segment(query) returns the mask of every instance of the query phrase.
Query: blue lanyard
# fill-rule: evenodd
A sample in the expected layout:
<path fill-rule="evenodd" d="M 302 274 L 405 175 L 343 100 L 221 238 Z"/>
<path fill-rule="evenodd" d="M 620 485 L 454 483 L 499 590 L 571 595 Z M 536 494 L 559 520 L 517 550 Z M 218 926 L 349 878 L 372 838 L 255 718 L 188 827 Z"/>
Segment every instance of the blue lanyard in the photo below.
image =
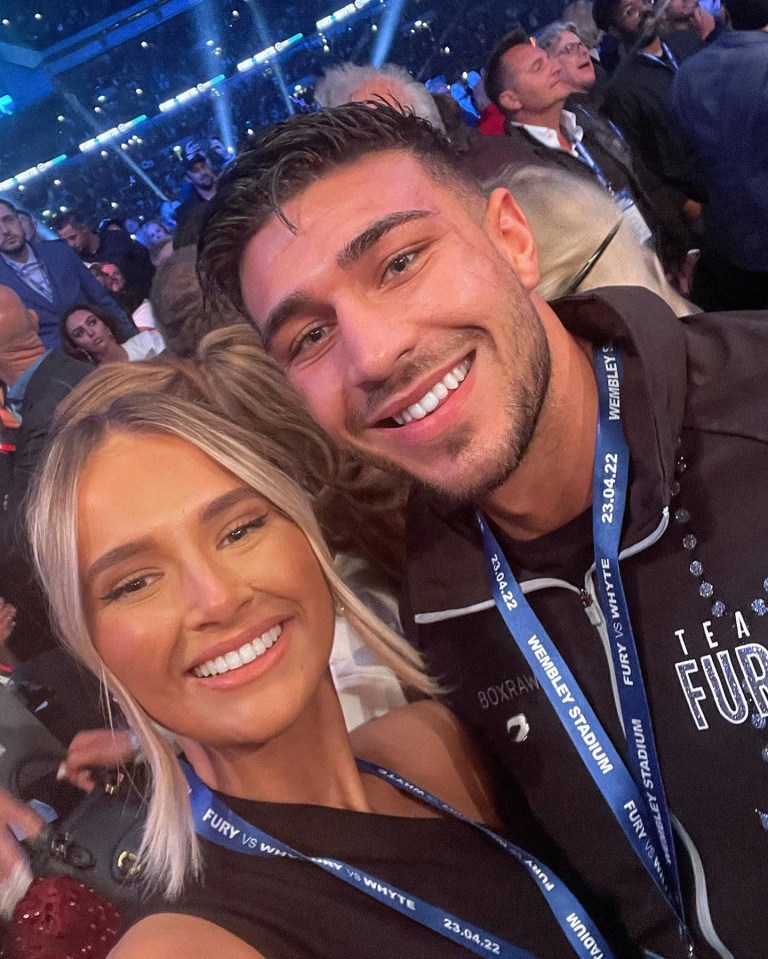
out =
<path fill-rule="evenodd" d="M 182 761 L 181 766 L 189 786 L 191 807 L 197 835 L 232 851 L 249 855 L 292 858 L 313 864 L 387 906 L 480 956 L 497 956 L 503 959 L 536 959 L 531 953 L 414 896 L 355 867 L 336 859 L 306 855 L 264 832 L 232 811 L 203 783 L 189 765 Z M 372 774 L 420 800 L 482 832 L 516 859 L 536 882 L 554 916 L 577 955 L 597 959 L 614 959 L 593 921 L 563 882 L 538 860 L 482 824 L 474 822 L 430 793 L 383 767 L 358 759 L 357 764 L 361 772 Z"/>
<path fill-rule="evenodd" d="M 641 55 L 664 66 L 668 66 L 676 73 L 679 69 L 679 65 L 674 55 L 667 45 L 663 41 L 661 43 L 663 54 L 667 59 L 666 61 L 661 57 L 645 52 L 641 52 Z"/>
<path fill-rule="evenodd" d="M 612 193 L 613 191 L 612 186 L 597 162 L 588 150 L 580 140 L 574 138 L 572 142 L 580 160 L 587 165 L 594 174 L 605 189 Z"/>
<path fill-rule="evenodd" d="M 594 366 L 598 385 L 599 409 L 593 488 L 593 537 L 601 607 L 608 626 L 625 731 L 631 732 L 628 745 L 632 775 L 616 750 L 566 664 L 526 600 L 496 540 L 482 516 L 478 515 L 495 602 L 510 632 L 540 682 L 579 755 L 635 851 L 680 920 L 681 934 L 687 935 L 669 811 L 666 803 L 646 695 L 622 584 L 618 555 L 629 475 L 629 453 L 621 423 L 621 360 L 611 343 L 594 352 Z"/>

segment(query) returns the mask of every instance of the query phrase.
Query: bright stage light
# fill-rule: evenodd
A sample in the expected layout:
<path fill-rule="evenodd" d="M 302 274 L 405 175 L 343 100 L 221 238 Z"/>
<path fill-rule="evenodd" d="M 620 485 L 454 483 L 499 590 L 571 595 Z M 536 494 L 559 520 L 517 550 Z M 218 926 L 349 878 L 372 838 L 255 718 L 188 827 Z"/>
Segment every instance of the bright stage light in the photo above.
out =
<path fill-rule="evenodd" d="M 241 73 L 251 69 L 256 66 L 273 59 L 285 50 L 294 45 L 304 38 L 302 33 L 298 33 L 286 39 L 280 41 L 249 58 L 237 64 L 237 70 Z"/>
<path fill-rule="evenodd" d="M 184 91 L 181 94 L 159 104 L 159 109 L 162 112 L 166 112 L 207 92 L 225 79 L 225 75 L 221 74 L 211 79 L 198 84 Z"/>
<path fill-rule="evenodd" d="M 81 152 L 87 152 L 109 141 L 142 123 L 147 120 L 147 116 L 143 114 L 126 123 L 122 123 L 80 144 L 79 148 Z"/>

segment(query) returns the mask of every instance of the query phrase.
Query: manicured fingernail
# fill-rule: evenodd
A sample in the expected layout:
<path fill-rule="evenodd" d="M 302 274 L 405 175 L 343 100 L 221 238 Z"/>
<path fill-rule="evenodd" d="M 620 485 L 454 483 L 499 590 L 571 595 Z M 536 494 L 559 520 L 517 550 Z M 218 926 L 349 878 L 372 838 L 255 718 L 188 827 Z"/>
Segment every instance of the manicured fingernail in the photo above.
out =
<path fill-rule="evenodd" d="M 67 773 L 66 761 L 62 761 L 57 770 L 56 777 L 57 782 L 64 779 Z"/>

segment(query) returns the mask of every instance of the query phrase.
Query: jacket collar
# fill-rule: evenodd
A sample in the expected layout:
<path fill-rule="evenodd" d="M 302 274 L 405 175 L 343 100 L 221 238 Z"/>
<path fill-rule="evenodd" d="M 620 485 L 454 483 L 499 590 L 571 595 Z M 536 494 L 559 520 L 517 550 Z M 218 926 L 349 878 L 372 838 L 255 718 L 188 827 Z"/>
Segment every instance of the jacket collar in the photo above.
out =
<path fill-rule="evenodd" d="M 658 527 L 664 508 L 668 506 L 685 406 L 687 360 L 684 328 L 661 299 L 641 288 L 613 287 L 578 295 L 551 304 L 568 331 L 599 346 L 611 340 L 621 349 L 624 359 L 624 396 L 632 399 L 622 404 L 622 419 L 631 455 L 629 500 L 622 539 L 622 549 L 642 541 Z M 479 535 L 473 507 L 455 507 L 424 489 L 415 489 L 409 502 L 407 525 L 407 584 L 409 609 L 415 615 L 485 606 L 491 599 Z"/>

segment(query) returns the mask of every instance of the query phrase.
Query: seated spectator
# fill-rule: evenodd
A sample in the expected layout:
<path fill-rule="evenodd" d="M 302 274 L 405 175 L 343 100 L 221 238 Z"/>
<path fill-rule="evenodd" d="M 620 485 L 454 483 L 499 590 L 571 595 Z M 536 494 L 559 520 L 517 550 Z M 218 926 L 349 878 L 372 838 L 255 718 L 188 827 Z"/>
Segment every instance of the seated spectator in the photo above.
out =
<path fill-rule="evenodd" d="M 694 279 L 694 294 L 707 310 L 738 309 L 765 309 L 768 305 L 768 32 L 768 3 L 764 0 L 727 0 L 726 6 L 735 30 L 724 32 L 680 67 L 671 90 L 675 116 L 691 160 L 692 174 L 708 198 L 704 211 L 707 228 L 702 248 L 702 255 Z"/>
<path fill-rule="evenodd" d="M 684 59 L 701 48 L 703 42 L 691 31 L 677 31 L 660 36 L 658 19 L 647 0 L 595 0 L 593 11 L 596 24 L 624 46 L 626 53 L 606 87 L 605 112 L 623 133 L 639 165 L 638 172 L 646 192 L 656 207 L 674 209 L 682 221 L 696 225 L 700 219 L 704 197 L 693 181 L 689 164 L 672 111 L 671 90 L 675 74 Z M 691 238 L 690 246 L 698 245 Z"/>
<path fill-rule="evenodd" d="M 573 112 L 565 109 L 566 100 L 574 91 L 564 75 L 561 62 L 530 42 L 523 30 L 514 30 L 501 39 L 491 55 L 485 81 L 488 94 L 507 116 L 507 137 L 531 153 L 527 164 L 543 163 L 573 171 L 594 181 L 611 196 L 640 242 L 648 242 L 653 237 L 648 225 L 653 213 L 646 201 L 635 175 L 629 150 L 618 132 L 599 117 L 581 108 L 578 121 Z M 485 176 L 492 175 L 500 168 L 482 171 L 475 163 L 475 172 Z M 504 164 L 521 161 L 519 156 L 514 156 Z M 481 155 L 489 149 L 485 140 L 481 147 Z"/>
<path fill-rule="evenodd" d="M 483 185 L 487 192 L 500 186 L 509 190 L 522 210 L 536 239 L 541 276 L 535 292 L 549 300 L 572 293 L 608 286 L 643 286 L 663 298 L 678 317 L 700 311 L 669 284 L 658 258 L 651 248 L 639 243 L 624 221 L 619 218 L 615 206 L 607 195 L 595 185 L 564 171 L 539 166 L 524 168 L 509 168 Z"/>
<path fill-rule="evenodd" d="M 187 800 L 187 776 L 195 794 L 231 822 L 230 804 L 249 822 L 308 854 L 352 860 L 349 873 L 371 870 L 378 877 L 461 917 L 457 924 L 491 925 L 491 941 L 507 940 L 546 959 L 565 956 L 571 948 L 538 890 L 539 865 L 531 869 L 471 823 L 498 824 L 486 775 L 465 732 L 443 707 L 428 701 L 406 706 L 348 735 L 328 669 L 335 607 L 344 604 L 344 615 L 375 654 L 420 693 L 433 691 L 417 654 L 371 615 L 336 575 L 298 478 L 303 470 L 273 434 L 256 439 L 203 406 L 168 397 L 160 405 L 135 392 L 67 425 L 56 439 L 30 516 L 36 551 L 66 641 L 88 667 L 107 678 L 146 755 L 153 779 L 141 855 L 148 880 L 159 885 L 168 901 L 151 905 L 148 916 L 129 931 L 118 949 L 121 957 L 147 956 L 147 946 L 193 957 L 221 954 L 256 959 L 283 951 L 296 958 L 335 954 L 378 955 L 383 940 L 394 955 L 465 956 L 466 940 L 439 921 L 434 932 L 377 902 L 361 901 L 362 879 L 352 891 L 311 863 L 283 856 L 242 858 L 247 844 L 223 848 Z M 402 795 L 378 777 L 377 764 L 440 794 L 461 814 L 460 822 L 421 791 Z M 146 576 L 135 558 L 107 565 L 117 549 L 137 539 L 150 548 L 161 575 Z M 182 768 L 152 720 L 181 738 L 189 765 Z M 72 572 L 64 575 L 53 554 L 71 556 Z M 52 514 L 62 518 L 55 528 L 44 519 Z M 374 765 L 357 768 L 355 755 Z M 580 911 L 591 936 L 594 923 Z"/>
<path fill-rule="evenodd" d="M 143 245 L 132 239 L 120 220 L 111 219 L 103 222 L 98 233 L 90 229 L 77 212 L 70 211 L 56 217 L 51 224 L 61 239 L 68 243 L 86 263 L 98 262 L 116 264 L 122 272 L 130 289 L 140 301 L 148 296 L 154 271 L 147 249 Z"/>
<path fill-rule="evenodd" d="M 237 323 L 247 323 L 246 318 L 231 307 L 221 307 L 217 304 L 205 304 L 196 268 L 197 249 L 190 245 L 176 251 L 160 265 L 154 280 L 150 299 L 153 315 L 169 351 L 180 357 L 194 357 L 202 338 L 211 330 Z"/>
<path fill-rule="evenodd" d="M 129 313 L 134 324 L 139 331 L 155 328 L 155 319 L 148 298 L 140 298 L 136 291 L 129 288 L 122 272 L 116 264 L 110 263 L 92 263 L 89 268 L 94 277 L 108 290 L 118 304 Z"/>
<path fill-rule="evenodd" d="M 217 184 L 215 173 L 207 156 L 201 153 L 195 153 L 184 160 L 185 179 L 191 187 L 191 191 L 188 197 L 175 211 L 176 232 L 181 233 L 191 215 L 206 204 L 215 196 Z"/>
<path fill-rule="evenodd" d="M 26 241 L 22 225 L 15 208 L 7 200 L 0 200 L 0 284 L 14 290 L 27 309 L 35 310 L 40 338 L 46 349 L 60 346 L 58 331 L 59 319 L 66 310 L 80 302 L 93 302 L 114 315 L 128 336 L 135 332 L 134 325 L 101 285 L 88 271 L 79 257 L 64 243 L 57 241 L 38 243 L 34 248 Z"/>
<path fill-rule="evenodd" d="M 95 305 L 83 305 L 74 307 L 66 312 L 60 322 L 60 335 L 64 350 L 71 356 L 82 359 L 94 364 L 136 361 L 159 355 L 166 348 L 161 335 L 157 330 L 149 329 L 128 338 L 109 314 Z"/>
<path fill-rule="evenodd" d="M 555 22 L 544 28 L 537 38 L 537 44 L 552 57 L 557 59 L 561 68 L 561 75 L 572 91 L 566 103 L 566 107 L 573 112 L 577 107 L 592 112 L 599 110 L 603 101 L 607 75 L 601 66 L 593 59 L 588 45 L 581 35 L 575 23 L 567 22 Z"/>
<path fill-rule="evenodd" d="M 411 110 L 429 122 L 436 129 L 444 132 L 443 123 L 432 96 L 423 84 L 415 80 L 406 69 L 395 64 L 385 64 L 380 68 L 344 63 L 328 70 L 315 86 L 315 99 L 322 106 L 332 107 L 352 102 L 381 99 Z"/>
<path fill-rule="evenodd" d="M 162 261 L 173 253 L 173 233 L 159 220 L 155 219 L 147 222 L 144 226 L 144 234 L 146 238 L 152 264 L 156 269 Z"/>

